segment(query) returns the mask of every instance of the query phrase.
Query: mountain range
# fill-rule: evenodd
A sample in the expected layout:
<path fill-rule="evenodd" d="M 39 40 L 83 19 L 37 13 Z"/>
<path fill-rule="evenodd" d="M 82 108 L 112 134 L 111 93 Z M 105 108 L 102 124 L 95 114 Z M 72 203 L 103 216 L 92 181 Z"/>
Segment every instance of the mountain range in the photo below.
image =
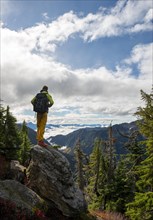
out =
<path fill-rule="evenodd" d="M 49 138 L 51 136 L 55 136 L 59 134 L 66 135 L 70 133 L 79 129 L 84 128 L 91 127 L 89 128 L 101 127 L 105 127 L 109 125 L 105 124 L 78 124 L 74 123 L 70 124 L 55 124 L 47 123 L 44 136 L 46 137 L 44 138 Z M 36 130 L 36 124 L 31 122 L 29 122 L 28 121 L 27 126 L 30 128 L 34 130 Z"/>
<path fill-rule="evenodd" d="M 48 142 L 58 145 L 62 146 L 66 146 L 70 148 L 72 153 L 78 140 L 80 140 L 81 147 L 84 152 L 88 155 L 91 153 L 93 148 L 95 139 L 98 138 L 103 139 L 101 140 L 106 141 L 108 140 L 109 132 L 109 125 L 108 127 L 104 127 L 86 128 L 79 129 L 70 133 L 66 135 L 57 135 L 53 137 L 47 138 Z M 115 141 L 114 145 L 116 153 L 118 155 L 127 153 L 127 148 L 125 147 L 125 143 L 131 141 L 135 134 L 137 134 L 135 138 L 139 141 L 144 139 L 137 131 L 139 130 L 138 129 L 136 121 L 133 121 L 135 122 L 118 124 L 112 126 L 112 134 L 113 138 Z"/>
<path fill-rule="evenodd" d="M 105 127 L 101 127 L 99 124 L 97 127 L 86 127 L 74 130 L 74 131 L 67 134 L 61 134 L 53 136 L 48 137 L 46 140 L 52 145 L 58 145 L 62 147 L 66 146 L 66 151 L 64 152 L 68 152 L 71 156 L 74 152 L 74 149 L 76 144 L 79 139 L 80 141 L 81 148 L 85 154 L 89 155 L 92 151 L 94 144 L 95 139 L 98 138 L 102 139 L 104 141 L 108 140 L 108 138 L 109 126 Z M 137 121 L 133 121 L 135 122 L 118 124 L 112 126 L 112 134 L 114 141 L 115 139 L 114 145 L 116 154 L 120 155 L 121 154 L 126 154 L 127 152 L 127 148 L 125 147 L 125 143 L 130 142 L 133 137 L 133 136 L 138 129 L 137 125 Z M 34 130 L 36 127 L 36 125 L 27 123 L 27 125 L 29 128 L 29 137 L 32 143 L 35 144 L 36 142 L 36 134 Z M 136 139 L 139 141 L 145 139 L 138 132 L 137 135 Z M 53 125 L 48 125 L 46 129 L 52 129 Z M 60 127 L 60 125 L 54 125 L 55 126 Z M 79 124 L 77 127 L 79 128 Z M 33 129 L 32 128 L 33 125 Z"/>

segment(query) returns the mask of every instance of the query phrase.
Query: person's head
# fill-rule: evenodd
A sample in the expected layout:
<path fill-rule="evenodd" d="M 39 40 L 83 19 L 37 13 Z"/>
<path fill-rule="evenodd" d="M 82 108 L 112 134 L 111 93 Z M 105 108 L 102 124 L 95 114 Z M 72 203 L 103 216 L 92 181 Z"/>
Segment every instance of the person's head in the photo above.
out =
<path fill-rule="evenodd" d="M 48 91 L 48 87 L 46 85 L 44 86 L 43 87 L 41 91 Z"/>

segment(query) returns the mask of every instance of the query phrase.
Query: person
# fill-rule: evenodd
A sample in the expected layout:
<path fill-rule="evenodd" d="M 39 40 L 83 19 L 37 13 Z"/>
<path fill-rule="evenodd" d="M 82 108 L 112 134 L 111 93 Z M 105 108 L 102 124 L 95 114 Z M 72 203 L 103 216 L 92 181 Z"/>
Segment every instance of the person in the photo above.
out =
<path fill-rule="evenodd" d="M 47 147 L 48 145 L 44 142 L 44 138 L 43 136 L 44 134 L 47 121 L 47 117 L 49 108 L 54 104 L 53 98 L 52 97 L 48 92 L 48 88 L 45 84 L 42 89 L 31 101 L 32 104 L 35 112 L 37 112 L 37 141 L 39 146 L 43 147 Z M 43 111 L 42 109 L 43 107 Z"/>

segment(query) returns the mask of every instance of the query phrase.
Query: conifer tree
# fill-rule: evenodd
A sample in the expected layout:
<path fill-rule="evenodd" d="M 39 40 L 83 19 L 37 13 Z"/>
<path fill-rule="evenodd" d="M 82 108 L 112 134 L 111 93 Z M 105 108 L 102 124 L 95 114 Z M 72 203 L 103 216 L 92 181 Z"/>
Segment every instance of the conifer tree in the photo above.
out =
<path fill-rule="evenodd" d="M 115 178 L 114 182 L 115 186 L 115 190 L 113 194 L 114 196 L 114 207 L 115 211 L 124 213 L 126 210 L 126 204 L 132 201 L 134 197 L 136 189 L 136 182 L 138 179 L 137 168 L 140 164 L 143 161 L 145 152 L 144 145 L 138 141 L 138 138 L 140 134 L 138 130 L 130 130 L 130 134 L 122 134 L 120 131 L 120 134 L 124 137 L 128 138 L 128 140 L 125 145 L 126 149 L 127 148 L 128 152 L 127 154 L 121 157 L 117 164 L 117 167 L 115 173 Z"/>
<path fill-rule="evenodd" d="M 25 120 L 24 120 L 22 125 L 21 132 L 21 147 L 19 153 L 19 159 L 22 165 L 25 165 L 26 161 L 28 160 L 31 148 L 31 144 L 29 139 L 28 136 L 28 128 L 27 128 Z"/>
<path fill-rule="evenodd" d="M 5 110 L 0 104 L 0 152 L 4 153 L 3 152 L 4 144 L 4 125 L 5 121 L 4 116 Z"/>
<path fill-rule="evenodd" d="M 116 167 L 114 175 L 114 190 L 112 193 L 112 210 L 117 212 L 124 213 L 125 213 L 126 208 L 126 204 L 133 200 L 134 194 L 133 185 L 135 185 L 135 183 L 132 174 L 133 176 L 133 171 L 129 170 L 131 169 L 131 164 L 129 161 L 129 160 L 126 155 L 123 155 L 119 160 Z"/>
<path fill-rule="evenodd" d="M 99 196 L 99 182 L 100 172 L 101 164 L 100 166 L 101 160 L 101 145 L 102 143 L 100 139 L 96 139 L 94 145 L 93 150 L 90 156 L 89 160 L 88 169 L 86 169 L 86 173 L 88 180 L 88 185 L 86 189 L 88 204 L 89 202 L 89 208 L 95 209 L 93 208 L 99 208 L 101 202 Z"/>
<path fill-rule="evenodd" d="M 135 193 L 135 197 L 133 202 L 129 203 L 127 206 L 127 215 L 133 220 L 142 219 L 146 220 L 150 220 L 153 219 L 153 89 L 151 93 L 152 94 L 147 94 L 141 90 L 141 93 L 142 99 L 145 103 L 145 107 L 139 107 L 136 113 L 139 119 L 139 126 L 141 133 L 145 136 L 146 140 L 145 142 L 146 150 L 146 157 L 141 163 L 138 167 L 137 172 L 139 176 L 139 178 L 136 184 L 138 188 L 137 192 Z"/>
<path fill-rule="evenodd" d="M 77 180 L 78 186 L 80 190 L 84 191 L 85 183 L 84 172 L 83 167 L 84 169 L 84 163 L 85 155 L 81 149 L 80 139 L 78 139 L 78 140 L 75 147 L 76 164 L 77 168 Z"/>
<path fill-rule="evenodd" d="M 114 141 L 112 127 L 112 125 L 111 122 L 108 130 L 108 141 L 106 142 L 107 144 L 107 153 L 108 157 L 109 165 L 108 173 L 110 181 L 113 180 L 115 166 L 116 166 L 115 150 L 114 145 Z"/>
<path fill-rule="evenodd" d="M 20 139 L 19 131 L 16 124 L 16 118 L 11 114 L 9 106 L 8 105 L 6 110 L 5 111 L 2 107 L 1 110 L 1 117 L 2 125 L 1 123 L 2 131 L 1 149 L 5 155 L 8 159 L 17 159 L 17 153 L 19 149 Z"/>
<path fill-rule="evenodd" d="M 101 177 L 101 181 L 100 179 L 101 185 L 101 196 L 102 194 L 101 205 L 102 209 L 113 210 L 114 208 L 114 197 L 115 193 L 114 178 L 116 166 L 116 160 L 115 149 L 114 145 L 115 139 L 113 138 L 113 134 L 112 125 L 111 123 L 108 129 L 108 140 L 104 141 L 103 142 L 102 154 L 101 159 L 101 173 L 100 171 Z"/>
<path fill-rule="evenodd" d="M 94 146 L 93 151 L 90 156 L 89 165 L 89 170 L 88 174 L 89 178 L 89 181 L 87 189 L 88 197 L 90 198 L 89 201 L 90 206 L 92 209 L 96 208 L 100 208 L 104 210 L 106 209 L 111 210 L 112 206 L 112 202 L 114 190 L 114 176 L 116 165 L 116 160 L 114 150 L 114 139 L 112 133 L 112 128 L 111 123 L 108 129 L 108 140 L 104 141 L 100 139 L 96 139 L 95 142 Z"/>

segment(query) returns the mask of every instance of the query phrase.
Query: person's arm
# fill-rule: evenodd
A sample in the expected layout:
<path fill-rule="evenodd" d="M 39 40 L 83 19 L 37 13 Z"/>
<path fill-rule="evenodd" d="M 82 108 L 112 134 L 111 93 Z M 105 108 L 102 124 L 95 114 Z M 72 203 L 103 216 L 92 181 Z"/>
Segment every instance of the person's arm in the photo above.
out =
<path fill-rule="evenodd" d="M 49 103 L 48 107 L 51 107 L 54 103 L 52 96 L 48 93 L 46 95 L 49 101 Z"/>

